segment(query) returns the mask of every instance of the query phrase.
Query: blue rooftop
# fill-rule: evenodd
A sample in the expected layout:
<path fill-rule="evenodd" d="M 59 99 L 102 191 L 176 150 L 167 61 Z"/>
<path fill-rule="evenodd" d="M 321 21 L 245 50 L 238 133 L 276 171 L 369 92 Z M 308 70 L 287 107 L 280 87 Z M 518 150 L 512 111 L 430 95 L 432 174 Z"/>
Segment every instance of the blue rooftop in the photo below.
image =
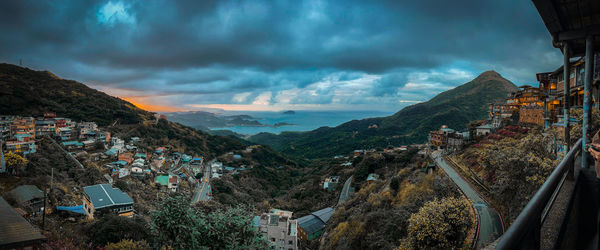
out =
<path fill-rule="evenodd" d="M 112 163 L 113 165 L 117 165 L 126 166 L 127 164 L 127 162 L 122 160 L 120 160 Z"/>
<path fill-rule="evenodd" d="M 128 195 L 117 188 L 113 188 L 108 184 L 96 184 L 98 185 L 88 186 L 83 188 L 84 192 L 90 200 L 95 209 L 98 209 L 118 205 L 126 205 L 133 204 L 133 201 Z"/>
<path fill-rule="evenodd" d="M 116 148 L 112 148 L 108 150 L 104 153 L 107 155 L 115 155 L 117 154 L 117 150 Z"/>

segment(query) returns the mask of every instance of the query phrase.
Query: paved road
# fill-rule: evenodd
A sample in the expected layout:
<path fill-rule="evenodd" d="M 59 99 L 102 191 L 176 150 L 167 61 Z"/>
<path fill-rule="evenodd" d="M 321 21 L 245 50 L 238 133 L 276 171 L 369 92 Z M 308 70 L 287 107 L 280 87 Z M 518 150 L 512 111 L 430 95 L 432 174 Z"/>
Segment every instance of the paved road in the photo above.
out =
<path fill-rule="evenodd" d="M 348 198 L 351 191 L 351 184 L 353 177 L 354 176 L 352 176 L 348 178 L 344 184 L 340 197 L 338 201 L 338 205 Z"/>
<path fill-rule="evenodd" d="M 210 162 L 203 165 L 204 175 L 197 186 L 194 194 L 192 198 L 192 203 L 197 203 L 200 201 L 206 201 L 210 200 L 211 189 L 210 182 L 211 170 L 210 166 Z"/>
<path fill-rule="evenodd" d="M 487 201 L 481 197 L 481 195 L 470 186 L 453 168 L 449 166 L 443 158 L 439 156 L 439 152 L 435 151 L 432 155 L 439 167 L 442 168 L 451 179 L 458 186 L 468 199 L 472 201 L 476 210 L 477 210 L 479 217 L 479 230 L 477 242 L 477 248 L 481 249 L 487 244 L 491 243 L 503 234 L 503 226 L 499 215 L 492 209 L 488 206 Z"/>

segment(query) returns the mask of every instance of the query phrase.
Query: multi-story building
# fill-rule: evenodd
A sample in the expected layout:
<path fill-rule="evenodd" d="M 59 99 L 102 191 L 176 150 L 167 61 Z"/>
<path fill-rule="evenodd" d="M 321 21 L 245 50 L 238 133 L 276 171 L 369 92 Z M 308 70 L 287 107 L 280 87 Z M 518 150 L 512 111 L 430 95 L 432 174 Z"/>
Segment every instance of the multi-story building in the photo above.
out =
<path fill-rule="evenodd" d="M 547 97 L 544 101 L 544 118 L 546 127 L 554 123 L 558 122 L 563 113 L 564 101 L 564 91 L 565 85 L 564 68 L 562 64 L 559 68 L 551 72 L 537 73 L 536 77 L 539 83 L 541 91 L 545 92 Z M 583 57 L 570 63 L 570 72 L 568 78 L 569 93 L 568 95 L 569 106 L 573 108 L 581 108 L 583 105 L 585 65 L 585 58 Z M 594 56 L 594 65 L 592 65 L 592 101 L 597 107 L 600 102 L 598 94 L 600 93 L 600 52 L 596 52 Z"/>
<path fill-rule="evenodd" d="M 74 138 L 72 128 L 65 126 L 63 127 L 56 127 L 56 136 L 60 138 L 60 140 L 64 141 L 68 141 L 73 139 Z"/>
<path fill-rule="evenodd" d="M 36 152 L 36 148 L 34 136 L 30 134 L 16 134 L 8 140 L 6 142 L 6 147 L 7 151 L 15 153 L 20 153 L 24 155 L 30 154 Z"/>
<path fill-rule="evenodd" d="M 95 136 L 96 131 L 97 133 L 98 128 L 97 124 L 94 122 L 81 122 L 78 124 L 79 130 L 79 137 L 82 138 L 86 138 L 87 135 L 93 135 Z"/>
<path fill-rule="evenodd" d="M 297 220 L 291 220 L 292 214 L 293 212 L 275 209 L 271 209 L 270 213 L 265 213 L 260 216 L 259 225 L 259 229 L 270 243 L 271 249 L 288 250 L 297 250 L 298 248 L 297 240 L 298 236 L 298 225 Z"/>
<path fill-rule="evenodd" d="M 462 149 L 464 145 L 468 143 L 470 137 L 468 132 L 458 132 L 449 134 L 448 135 L 447 143 L 448 149 L 454 150 L 457 150 Z"/>
<path fill-rule="evenodd" d="M 39 118 L 35 120 L 35 129 L 36 133 L 35 135 L 39 137 L 48 135 L 49 136 L 55 135 L 56 129 L 55 123 L 54 119 L 44 118 Z"/>
<path fill-rule="evenodd" d="M 454 130 L 449 128 L 445 125 L 441 125 L 443 126 L 438 130 L 430 131 L 429 136 L 429 143 L 434 146 L 436 146 L 440 148 L 446 146 L 447 144 L 448 134 L 454 133 L 455 131 Z"/>
<path fill-rule="evenodd" d="M 67 119 L 65 118 L 54 118 L 55 122 L 56 129 L 57 128 L 67 127 Z"/>
<path fill-rule="evenodd" d="M 29 134 L 33 136 L 35 136 L 35 122 L 34 118 L 30 117 L 18 117 L 13 120 L 13 121 L 10 127 L 10 136 L 14 136 L 18 134 Z"/>
<path fill-rule="evenodd" d="M 14 117 L 12 116 L 0 116 L 0 139 L 5 139 L 9 137 L 10 136 L 11 126 L 14 119 Z"/>

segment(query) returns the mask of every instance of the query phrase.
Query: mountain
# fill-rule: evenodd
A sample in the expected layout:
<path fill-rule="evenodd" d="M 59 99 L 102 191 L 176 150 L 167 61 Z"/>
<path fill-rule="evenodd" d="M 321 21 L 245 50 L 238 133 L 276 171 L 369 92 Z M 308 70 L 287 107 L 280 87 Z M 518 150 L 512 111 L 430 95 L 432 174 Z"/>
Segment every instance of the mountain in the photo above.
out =
<path fill-rule="evenodd" d="M 122 124 L 132 124 L 139 123 L 145 120 L 154 119 L 151 113 L 136 107 L 131 103 L 90 88 L 85 85 L 75 81 L 62 79 L 47 71 L 36 71 L 10 64 L 0 63 L 0 114 L 9 115 L 20 115 L 41 116 L 45 112 L 54 112 L 59 116 L 67 117 L 77 121 L 94 121 L 103 127 L 117 120 Z"/>
<path fill-rule="evenodd" d="M 487 118 L 488 103 L 506 98 L 507 94 L 518 89 L 515 85 L 494 71 L 486 71 L 471 81 L 450 90 L 443 92 L 426 102 L 409 106 L 390 116 L 350 121 L 333 128 L 325 127 L 306 132 L 285 132 L 278 135 L 267 133 L 261 133 L 248 138 L 252 142 L 269 145 L 275 149 L 287 154 L 309 158 L 326 157 L 349 152 L 353 150 L 424 142 L 427 138 L 428 132 L 436 129 L 443 125 L 460 130 L 465 128 L 469 121 Z"/>
<path fill-rule="evenodd" d="M 36 71 L 10 64 L 0 63 L 0 115 L 42 116 L 44 112 L 54 112 L 59 116 L 70 118 L 76 121 L 93 121 L 113 134 L 122 138 L 129 138 L 135 136 L 141 137 L 151 146 L 169 146 L 193 155 L 199 155 L 210 158 L 235 150 L 244 150 L 249 143 L 236 138 L 210 135 L 204 132 L 173 122 L 160 119 L 157 123 L 152 122 L 146 124 L 142 121 L 155 121 L 153 113 L 140 109 L 128 102 L 121 99 L 90 88 L 84 84 L 71 80 L 65 80 L 47 71 Z M 230 119 L 237 119 L 248 118 L 247 116 L 237 116 Z M 115 126 L 106 127 L 107 125 L 118 124 Z"/>

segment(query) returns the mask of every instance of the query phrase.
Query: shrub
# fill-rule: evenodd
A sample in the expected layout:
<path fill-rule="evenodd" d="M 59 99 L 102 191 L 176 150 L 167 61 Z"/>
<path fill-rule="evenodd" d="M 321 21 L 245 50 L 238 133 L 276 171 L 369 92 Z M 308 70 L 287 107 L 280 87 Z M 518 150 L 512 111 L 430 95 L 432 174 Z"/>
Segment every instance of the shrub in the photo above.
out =
<path fill-rule="evenodd" d="M 471 225 L 471 221 L 469 211 L 469 205 L 465 200 L 450 197 L 440 201 L 436 200 L 428 202 L 414 214 L 409 218 L 408 239 L 409 247 L 413 249 L 462 249 L 467 232 Z"/>

